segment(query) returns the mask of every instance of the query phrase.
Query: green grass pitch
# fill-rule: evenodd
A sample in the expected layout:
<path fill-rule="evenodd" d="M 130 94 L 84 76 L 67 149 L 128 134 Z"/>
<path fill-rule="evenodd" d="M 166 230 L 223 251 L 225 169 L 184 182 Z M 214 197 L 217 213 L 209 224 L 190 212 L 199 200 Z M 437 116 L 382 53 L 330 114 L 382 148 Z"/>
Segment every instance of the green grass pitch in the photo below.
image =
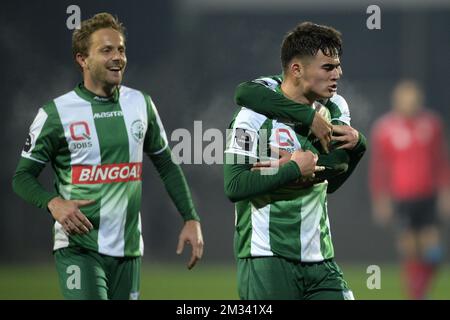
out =
<path fill-rule="evenodd" d="M 165 299 L 195 300 L 199 299 L 206 300 L 237 299 L 235 269 L 234 265 L 207 265 L 203 263 L 189 271 L 183 265 L 148 265 L 144 264 L 141 277 L 141 299 Z M 54 266 L 0 266 L 0 299 L 63 299 L 59 292 L 56 272 Z M 367 277 L 366 270 L 367 266 L 362 265 L 342 264 L 342 268 L 345 277 L 354 293 L 356 299 L 406 299 L 402 290 L 401 277 L 398 267 L 394 265 L 381 265 L 381 289 L 375 289 L 369 290 L 366 285 Z M 432 299 L 450 299 L 450 264 L 440 269 L 438 276 L 435 280 L 429 298 Z"/>

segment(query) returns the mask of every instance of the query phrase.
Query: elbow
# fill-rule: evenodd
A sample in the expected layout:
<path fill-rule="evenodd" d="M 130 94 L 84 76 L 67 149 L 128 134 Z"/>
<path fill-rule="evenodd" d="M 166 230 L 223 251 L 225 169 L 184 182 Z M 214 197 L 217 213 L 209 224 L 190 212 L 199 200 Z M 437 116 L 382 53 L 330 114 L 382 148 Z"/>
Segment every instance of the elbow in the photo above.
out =
<path fill-rule="evenodd" d="M 225 182 L 224 188 L 224 192 L 227 198 L 233 203 L 235 203 L 241 200 L 242 200 L 242 198 L 236 190 L 238 188 L 233 187 L 232 183 L 230 182 Z"/>
<path fill-rule="evenodd" d="M 228 199 L 233 203 L 235 203 L 241 200 L 237 193 L 233 191 L 228 189 L 229 188 L 225 188 L 225 194 Z"/>
<path fill-rule="evenodd" d="M 244 87 L 246 83 L 247 82 L 245 82 L 238 85 L 235 91 L 234 100 L 237 105 L 241 106 L 245 105 L 245 98 L 244 96 L 245 92 Z"/>

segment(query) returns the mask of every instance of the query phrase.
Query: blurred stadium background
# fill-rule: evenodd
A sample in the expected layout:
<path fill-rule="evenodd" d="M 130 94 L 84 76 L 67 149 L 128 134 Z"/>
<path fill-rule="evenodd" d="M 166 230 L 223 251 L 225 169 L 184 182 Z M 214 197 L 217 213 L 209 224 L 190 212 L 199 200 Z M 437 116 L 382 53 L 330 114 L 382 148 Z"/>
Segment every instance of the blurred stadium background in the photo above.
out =
<path fill-rule="evenodd" d="M 51 250 L 52 240 L 50 215 L 23 202 L 11 191 L 11 179 L 30 125 L 40 105 L 74 87 L 81 78 L 71 59 L 71 33 L 66 27 L 66 8 L 73 3 L 79 5 L 83 20 L 98 12 L 107 11 L 118 15 L 127 28 L 128 69 L 125 75 L 125 84 L 148 92 L 153 97 L 169 135 L 175 128 L 185 128 L 193 132 L 193 120 L 203 120 L 203 130 L 210 128 L 225 130 L 234 110 L 233 99 L 234 89 L 238 83 L 263 75 L 280 74 L 279 47 L 284 34 L 298 23 L 306 20 L 334 26 L 344 34 L 344 54 L 341 60 L 344 72 L 339 91 L 350 104 L 353 126 L 368 135 L 375 119 L 390 108 L 390 92 L 395 83 L 403 77 L 413 77 L 423 84 L 427 105 L 440 113 L 447 126 L 450 120 L 448 77 L 450 73 L 450 1 L 438 0 L 381 1 L 351 0 L 245 0 L 85 1 L 38 1 L 8 0 L 3 2 L 0 17 L 0 35 L 2 70 L 0 74 L 2 104 L 1 127 L 2 163 L 0 177 L 2 181 L 0 225 L 0 299 L 45 299 L 60 298 Z M 186 270 L 187 252 L 181 257 L 176 256 L 175 249 L 181 222 L 150 162 L 146 160 L 142 217 L 146 249 L 142 283 L 142 299 L 237 299 L 232 243 L 234 216 L 233 206 L 223 195 L 222 165 L 183 165 L 184 170 L 192 190 L 195 203 L 201 216 L 206 245 L 203 262 L 191 272 Z M 375 226 L 371 218 L 367 179 L 367 155 L 350 180 L 329 200 L 330 216 L 337 259 L 358 299 L 403 299 L 392 231 Z M 450 299 L 449 235 L 448 223 L 445 227 L 446 264 L 434 285 L 431 298 Z M 382 285 L 381 290 L 368 290 L 366 286 L 366 268 L 370 265 L 381 265 Z M 381 30 L 370 30 L 366 28 L 367 8 L 372 3 L 381 7 Z M 47 168 L 41 180 L 51 189 L 52 173 Z"/>

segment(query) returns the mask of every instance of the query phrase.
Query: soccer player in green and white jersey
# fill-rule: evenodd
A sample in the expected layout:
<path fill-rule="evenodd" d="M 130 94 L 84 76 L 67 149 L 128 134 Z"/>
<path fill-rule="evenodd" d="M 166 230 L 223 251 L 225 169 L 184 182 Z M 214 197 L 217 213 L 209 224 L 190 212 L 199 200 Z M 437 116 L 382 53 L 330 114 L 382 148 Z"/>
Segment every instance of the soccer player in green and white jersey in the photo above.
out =
<path fill-rule="evenodd" d="M 139 294 L 140 269 L 143 246 L 140 214 L 143 152 L 149 156 L 159 173 L 169 194 L 185 222 L 180 234 L 177 253 L 181 253 L 186 242 L 192 244 L 192 255 L 187 267 L 191 269 L 202 256 L 203 242 L 199 217 L 194 207 L 188 186 L 180 167 L 172 162 L 170 150 L 164 128 L 152 99 L 145 93 L 121 85 L 126 63 L 124 26 L 109 13 L 100 13 L 82 23 L 80 29 L 74 31 L 72 41 L 73 55 L 83 74 L 83 81 L 71 91 L 51 101 L 40 109 L 33 123 L 13 180 L 14 191 L 27 201 L 41 208 L 48 208 L 54 219 L 54 255 L 63 296 L 68 299 L 137 299 Z M 56 174 L 55 191 L 47 192 L 38 181 L 38 175 L 49 161 Z"/>
<path fill-rule="evenodd" d="M 230 126 L 231 134 L 227 142 L 227 162 L 224 167 L 225 192 L 236 205 L 235 253 L 238 259 L 238 280 L 239 294 L 242 299 L 353 299 L 352 294 L 343 278 L 342 272 L 334 261 L 334 254 L 327 211 L 327 193 L 335 190 L 346 180 L 365 152 L 365 137 L 349 126 L 336 127 L 343 136 L 332 138 L 345 144 L 334 148 L 326 155 L 320 145 L 311 143 L 306 134 L 300 134 L 282 118 L 292 122 L 297 119 L 279 110 L 277 103 L 272 103 L 272 109 L 266 114 L 258 113 L 253 110 L 269 110 L 270 104 L 266 101 L 262 103 L 257 99 L 237 112 Z M 279 99 L 282 94 L 292 103 L 304 108 L 326 110 L 317 100 L 330 98 L 335 94 L 337 83 L 341 75 L 339 57 L 341 53 L 341 35 L 332 28 L 303 22 L 285 37 L 281 53 L 284 77 L 280 82 L 264 79 L 264 84 L 276 91 L 269 94 L 267 87 L 260 100 L 267 98 Z M 254 161 L 263 161 L 264 151 L 272 148 L 284 150 L 282 159 L 278 160 L 279 168 L 274 174 L 270 175 L 255 171 Z M 305 161 L 311 151 L 320 156 L 314 165 L 326 167 L 325 171 L 315 173 L 315 177 L 307 183 L 297 181 L 312 178 L 311 162 Z M 244 156 L 247 163 L 236 162 L 237 156 Z M 340 119 L 345 123 L 345 116 L 342 112 Z"/>
<path fill-rule="evenodd" d="M 326 120 L 331 126 L 335 135 L 330 138 L 332 148 L 336 148 L 339 144 L 339 148 L 353 150 L 358 143 L 365 142 L 365 137 L 350 126 L 351 117 L 349 108 L 345 99 L 336 93 L 331 97 L 327 99 L 319 99 L 315 101 L 312 109 L 310 105 L 298 103 L 286 97 L 281 90 L 281 85 L 283 81 L 283 75 L 262 77 L 242 83 L 237 88 L 235 94 L 235 100 L 236 104 L 246 107 L 271 119 L 276 119 L 283 123 L 288 123 L 298 134 L 305 135 L 318 147 L 318 151 L 323 152 L 328 152 L 328 147 L 321 144 L 327 140 L 321 140 L 314 134 L 313 125 L 310 121 L 317 118 Z M 353 152 L 347 151 L 350 161 L 348 171 L 333 180 L 339 180 L 340 182 L 329 185 L 328 192 L 332 193 L 350 176 L 359 161 L 359 157 Z"/>

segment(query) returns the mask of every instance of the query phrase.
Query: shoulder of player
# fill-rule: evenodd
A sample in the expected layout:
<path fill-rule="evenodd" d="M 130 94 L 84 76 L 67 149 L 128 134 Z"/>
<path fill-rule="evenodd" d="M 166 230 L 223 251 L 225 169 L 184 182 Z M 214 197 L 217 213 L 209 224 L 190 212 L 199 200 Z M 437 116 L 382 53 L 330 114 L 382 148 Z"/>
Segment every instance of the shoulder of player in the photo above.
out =
<path fill-rule="evenodd" d="M 120 89 L 120 97 L 123 98 L 130 98 L 142 96 L 147 100 L 152 101 L 151 95 L 146 92 L 141 90 L 135 89 L 122 85 L 121 85 L 119 91 Z"/>
<path fill-rule="evenodd" d="M 150 94 L 147 93 L 147 92 L 136 89 L 135 89 L 121 85 L 120 90 L 120 95 L 121 99 L 135 99 L 139 100 L 143 97 L 146 103 L 148 110 L 152 113 L 158 112 L 155 104 Z"/>
<path fill-rule="evenodd" d="M 262 76 L 252 80 L 252 82 L 260 84 L 270 89 L 275 91 L 278 86 L 282 83 L 282 77 L 281 77 L 277 75 L 273 75 L 269 76 Z"/>
<path fill-rule="evenodd" d="M 348 111 L 349 109 L 348 103 L 344 97 L 336 93 L 329 99 L 330 103 L 332 103 L 336 105 L 340 110 L 344 111 Z"/>
<path fill-rule="evenodd" d="M 268 118 L 265 116 L 252 110 L 245 107 L 242 107 L 236 114 L 234 118 L 234 127 L 238 127 L 248 129 L 259 130 Z"/>

